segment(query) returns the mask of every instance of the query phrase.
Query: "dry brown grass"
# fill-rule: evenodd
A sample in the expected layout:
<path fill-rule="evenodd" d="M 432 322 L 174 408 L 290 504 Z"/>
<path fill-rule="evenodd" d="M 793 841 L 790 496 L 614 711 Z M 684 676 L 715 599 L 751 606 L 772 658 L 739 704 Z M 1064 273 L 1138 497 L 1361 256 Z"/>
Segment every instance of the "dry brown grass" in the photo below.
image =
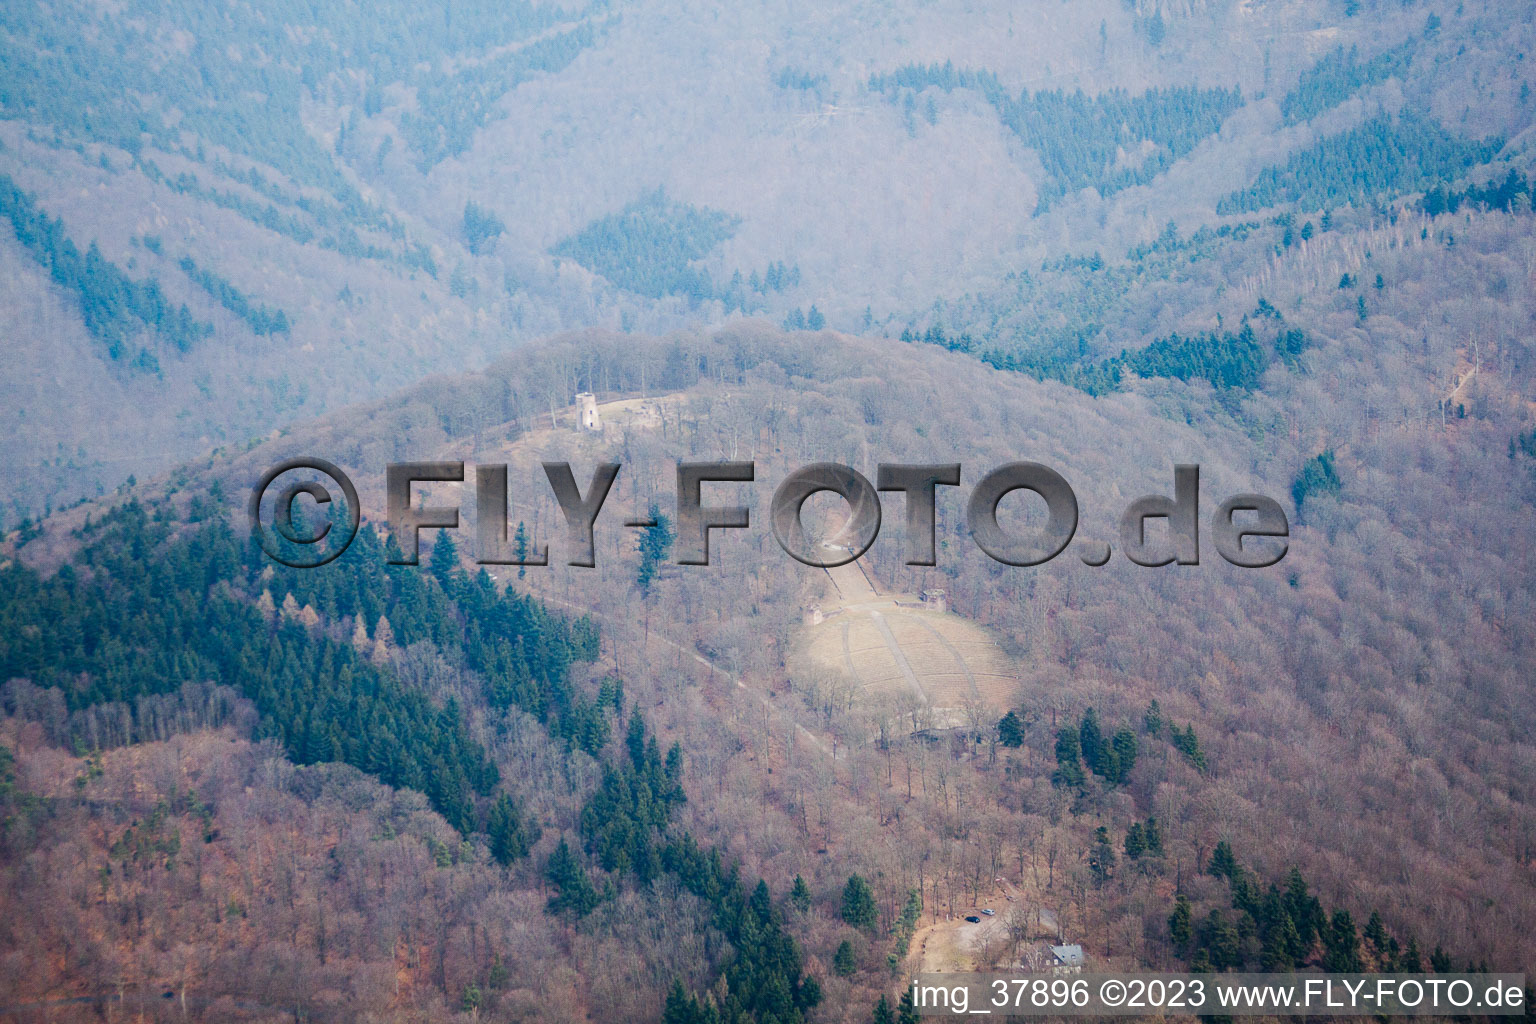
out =
<path fill-rule="evenodd" d="M 853 677 L 859 695 L 869 697 L 887 694 L 898 697 L 911 693 L 910 682 L 875 621 L 875 612 L 883 618 L 902 657 L 919 683 L 925 703 L 936 709 L 955 710 L 977 699 L 992 708 L 1006 708 L 1013 697 L 1017 681 L 1013 666 L 982 627 L 957 615 L 898 605 L 893 598 L 860 602 L 874 607 L 844 607 L 840 613 L 805 631 L 806 650 L 815 669 Z"/>

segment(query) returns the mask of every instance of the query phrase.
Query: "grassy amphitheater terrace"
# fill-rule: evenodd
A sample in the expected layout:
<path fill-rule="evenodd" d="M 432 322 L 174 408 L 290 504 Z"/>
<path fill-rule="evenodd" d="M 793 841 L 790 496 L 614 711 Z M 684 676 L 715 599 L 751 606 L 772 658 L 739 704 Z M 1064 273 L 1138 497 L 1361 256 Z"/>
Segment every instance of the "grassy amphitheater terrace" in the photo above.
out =
<path fill-rule="evenodd" d="M 851 684 L 859 701 L 888 699 L 897 707 L 926 717 L 930 728 L 950 728 L 976 724 L 974 717 L 986 712 L 988 721 L 1008 705 L 1018 684 L 1013 664 L 983 627 L 947 610 L 941 592 L 931 591 L 926 595 L 887 593 L 859 561 L 827 570 L 827 597 L 808 611 L 804 653 L 813 671 L 841 677 Z"/>

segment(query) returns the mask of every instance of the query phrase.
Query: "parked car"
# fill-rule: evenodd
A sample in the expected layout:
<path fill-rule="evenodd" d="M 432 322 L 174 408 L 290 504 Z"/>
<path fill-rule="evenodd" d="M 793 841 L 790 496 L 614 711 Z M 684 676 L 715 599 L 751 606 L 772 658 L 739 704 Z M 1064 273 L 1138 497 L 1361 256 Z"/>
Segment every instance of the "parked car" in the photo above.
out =
<path fill-rule="evenodd" d="M 989 917 L 995 915 L 995 910 L 988 908 L 981 910 L 981 914 Z"/>
<path fill-rule="evenodd" d="M 980 923 L 980 917 L 972 915 L 973 916 L 968 916 L 964 919 L 970 923 Z"/>

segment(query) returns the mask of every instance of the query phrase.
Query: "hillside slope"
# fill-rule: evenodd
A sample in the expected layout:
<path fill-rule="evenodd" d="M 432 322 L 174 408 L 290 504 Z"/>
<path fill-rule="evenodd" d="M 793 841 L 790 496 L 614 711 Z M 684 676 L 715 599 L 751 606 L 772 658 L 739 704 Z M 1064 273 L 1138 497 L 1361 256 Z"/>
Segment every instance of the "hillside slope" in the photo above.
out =
<path fill-rule="evenodd" d="M 1069 554 L 1038 570 L 1008 569 L 983 556 L 964 531 L 961 496 L 941 492 L 939 568 L 902 567 L 897 540 L 883 540 L 867 556 L 874 572 L 906 591 L 944 587 L 954 608 L 1004 635 L 1025 668 L 1010 703 L 1028 725 L 1024 756 L 999 776 L 987 757 L 960 756 L 988 813 L 945 858 L 983 855 L 991 841 L 1033 847 L 1032 830 L 1066 828 L 1055 841 L 1090 853 L 1092 825 L 1117 833 L 1150 814 L 1167 830 L 1170 861 L 1199 864 L 1221 840 L 1277 883 L 1293 864 L 1362 921 L 1375 909 L 1402 939 L 1503 963 L 1523 957 L 1536 822 L 1528 797 L 1533 767 L 1521 692 L 1534 654 L 1519 624 L 1529 618 L 1533 411 L 1525 394 L 1531 360 L 1530 262 L 1514 265 L 1529 215 L 1497 212 L 1334 232 L 1279 255 L 1265 273 L 1266 292 L 1295 298 L 1242 318 L 1264 338 L 1304 332 L 1296 359 L 1277 359 L 1252 383 L 1212 388 L 1198 368 L 1131 371 L 1100 397 L 922 343 L 775 332 L 758 324 L 657 340 L 589 333 L 504 358 L 483 372 L 433 380 L 389 400 L 332 416 L 242 454 L 197 464 L 151 489 L 181 504 L 219 479 L 232 511 L 255 476 L 283 456 L 319 453 L 355 474 L 367 515 L 382 515 L 382 469 L 389 460 L 437 458 L 510 463 L 514 519 L 558 553 L 563 533 L 537 461 L 624 462 L 598 541 L 597 569 L 536 568 L 511 584 L 596 615 L 620 671 L 649 671 L 648 635 L 691 645 L 774 697 L 776 713 L 847 749 L 849 767 L 767 785 L 792 811 L 803 784 L 872 798 L 883 822 L 888 757 L 871 739 L 912 734 L 891 705 L 860 700 L 785 662 L 826 579 L 780 553 L 763 519 L 773 486 L 793 466 L 842 459 L 872 476 L 876 461 L 963 461 L 967 487 L 993 466 L 1023 456 L 1055 466 L 1072 480 L 1084 512 L 1079 537 L 1115 543 L 1118 511 L 1139 493 L 1169 493 L 1174 462 L 1199 462 L 1205 513 L 1224 495 L 1250 489 L 1280 497 L 1292 520 L 1291 553 L 1271 570 L 1237 570 L 1207 552 L 1200 567 L 1140 569 L 1118 557 L 1096 570 Z M 669 507 L 677 458 L 755 458 L 754 529 L 717 538 L 714 566 L 665 568 L 649 600 L 636 593 L 634 538 L 617 520 L 654 502 Z M 1138 722 L 1154 700 L 1161 718 L 1199 734 L 1199 762 L 1176 757 L 1185 739 L 1149 731 L 1133 771 L 1073 795 L 1050 770 L 1054 723 L 1093 708 L 1108 722 Z M 1156 963 L 1171 953 L 1160 934 L 1168 874 L 1094 882 L 1071 924 L 1113 954 Z M 653 396 L 644 415 L 617 419 L 603 435 L 575 432 L 557 397 L 587 387 L 611 397 Z M 879 852 L 829 823 L 825 841 L 892 880 L 911 876 L 922 833 Z M 20 552 L 43 565 L 65 556 L 86 507 L 56 518 Z M 1333 277 L 1340 266 L 1380 267 L 1391 286 L 1365 288 L 1366 317 Z M 472 548 L 473 504 L 454 485 L 431 485 L 425 498 L 465 504 L 460 550 Z M 687 731 L 688 757 L 714 764 L 719 740 Z M 739 836 L 736 849 L 776 862 L 755 840 Z M 798 860 L 782 851 L 778 879 L 786 885 Z M 897 746 L 911 759 L 925 746 L 914 734 Z"/>
<path fill-rule="evenodd" d="M 1112 352 L 1209 306 L 1209 291 L 1178 276 L 1115 308 L 1081 318 L 1031 315 L 1029 293 L 1043 263 L 1153 244 L 1172 221 L 1182 234 L 1253 218 L 1217 212 L 1269 168 L 1381 113 L 1426 118 L 1450 133 L 1446 147 L 1489 140 L 1496 166 L 1436 164 L 1451 181 L 1529 166 L 1531 20 L 1505 4 L 1071 4 L 775 5 L 726 11 L 654 0 L 563 8 L 527 4 L 258 10 L 239 2 L 215 19 L 195 4 L 138 0 L 122 10 L 27 0 L 0 15 L 0 170 L 55 227 L 40 246 L 0 219 L 14 366 L 0 392 L 10 521 L 113 488 L 127 478 L 403 386 L 427 373 L 471 369 L 524 340 L 579 326 L 658 331 L 755 312 L 786 322 L 890 333 L 933 326 L 1051 352 L 1080 343 Z M 128 287 L 154 283 L 186 321 L 179 334 L 134 312 Z M 1413 175 L 1374 181 L 1365 206 L 1388 203 L 1427 185 Z M 100 253 L 89 272 L 61 271 L 58 240 Z M 1361 167 L 1333 168 L 1342 189 Z"/>

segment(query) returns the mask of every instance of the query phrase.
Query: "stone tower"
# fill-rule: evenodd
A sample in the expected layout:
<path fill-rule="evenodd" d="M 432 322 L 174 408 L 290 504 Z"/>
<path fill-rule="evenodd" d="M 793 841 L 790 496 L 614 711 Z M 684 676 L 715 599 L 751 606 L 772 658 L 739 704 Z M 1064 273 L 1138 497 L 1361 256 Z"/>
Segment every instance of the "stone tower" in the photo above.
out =
<path fill-rule="evenodd" d="M 594 394 L 587 392 L 582 392 L 575 396 L 577 415 L 578 429 L 597 432 L 601 430 L 601 423 L 596 400 Z"/>

